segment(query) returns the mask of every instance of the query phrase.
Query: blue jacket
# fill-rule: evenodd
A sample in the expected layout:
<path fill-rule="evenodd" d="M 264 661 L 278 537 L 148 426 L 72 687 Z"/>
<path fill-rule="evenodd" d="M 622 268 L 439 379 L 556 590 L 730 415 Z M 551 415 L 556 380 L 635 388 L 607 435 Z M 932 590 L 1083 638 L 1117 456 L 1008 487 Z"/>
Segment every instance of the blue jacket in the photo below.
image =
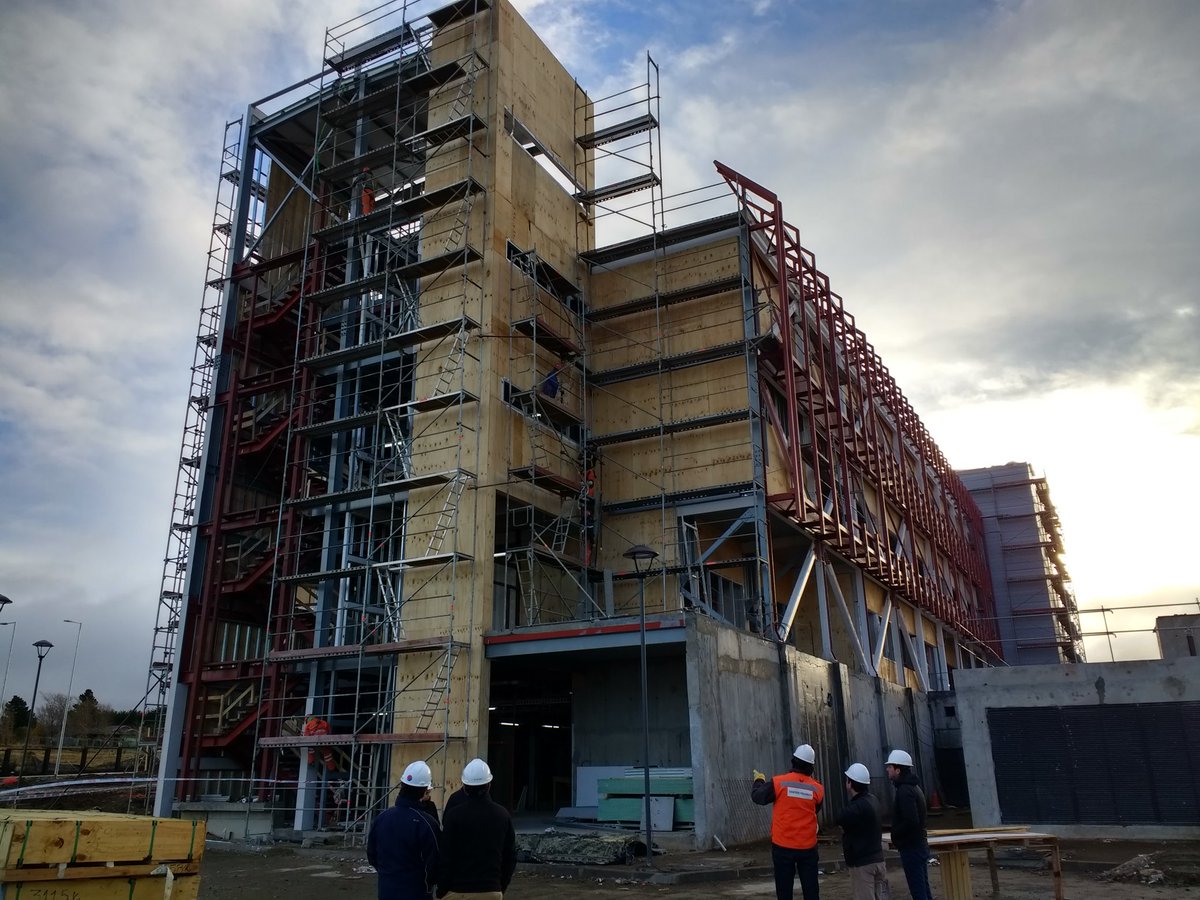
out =
<path fill-rule="evenodd" d="M 395 806 L 383 812 L 372 824 L 367 840 L 367 858 L 378 874 L 378 900 L 427 900 L 431 895 L 431 887 L 436 881 L 439 859 L 440 829 L 435 819 L 420 810 L 414 801 L 399 797 Z"/>

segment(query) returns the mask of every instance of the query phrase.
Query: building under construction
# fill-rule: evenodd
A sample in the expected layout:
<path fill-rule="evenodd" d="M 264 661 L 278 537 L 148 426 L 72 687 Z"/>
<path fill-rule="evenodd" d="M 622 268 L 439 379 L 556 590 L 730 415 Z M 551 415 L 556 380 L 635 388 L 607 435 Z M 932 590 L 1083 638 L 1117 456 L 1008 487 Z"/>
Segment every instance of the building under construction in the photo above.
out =
<path fill-rule="evenodd" d="M 1036 475 L 1029 463 L 1011 463 L 982 469 L 962 470 L 958 473 L 983 515 L 985 545 L 992 577 L 1002 655 L 1007 665 L 1075 663 L 1086 661 L 1078 610 L 1063 556 L 1065 552 L 1060 521 L 1045 477 Z"/>
<path fill-rule="evenodd" d="M 269 809 L 275 826 L 361 833 L 388 803 L 405 762 L 424 757 L 446 791 L 473 755 L 491 761 L 496 798 L 519 811 L 598 806 L 601 821 L 637 823 L 639 805 L 597 802 L 598 778 L 647 764 L 672 775 L 670 823 L 704 845 L 763 837 L 768 815 L 746 800 L 749 771 L 782 764 L 800 740 L 817 746 L 819 775 L 906 746 L 928 772 L 931 727 L 925 694 L 950 687 L 954 669 L 993 664 L 1000 654 L 979 511 L 768 189 L 718 163 L 714 190 L 671 199 L 661 187 L 657 68 L 648 57 L 645 81 L 609 98 L 589 97 L 505 0 L 463 0 L 386 6 L 328 32 L 321 74 L 252 105 L 227 131 L 148 693 L 167 712 L 157 803 L 246 799 Z"/>

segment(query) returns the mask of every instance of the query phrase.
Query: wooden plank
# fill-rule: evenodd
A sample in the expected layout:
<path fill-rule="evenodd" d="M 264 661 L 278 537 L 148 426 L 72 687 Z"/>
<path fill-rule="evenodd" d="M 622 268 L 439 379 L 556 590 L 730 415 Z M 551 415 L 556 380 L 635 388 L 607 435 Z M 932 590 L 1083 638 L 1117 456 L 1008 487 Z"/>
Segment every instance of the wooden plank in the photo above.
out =
<path fill-rule="evenodd" d="M 6 852 L 0 862 L 5 870 L 23 866 L 96 862 L 129 863 L 199 860 L 203 854 L 205 830 L 203 821 L 100 813 L 75 814 L 58 811 L 16 810 L 0 818 L 0 848 Z"/>
<path fill-rule="evenodd" d="M 598 782 L 598 792 L 602 795 L 635 795 L 641 798 L 645 788 L 643 775 L 636 777 L 622 777 L 602 779 Z M 651 772 L 650 785 L 650 795 L 666 795 L 693 796 L 693 783 L 691 778 L 671 778 L 657 777 Z"/>
<path fill-rule="evenodd" d="M 644 800 L 640 797 L 636 798 L 628 797 L 619 798 L 601 797 L 597 807 L 597 821 L 622 822 L 637 822 L 641 820 L 644 808 Z"/>
<path fill-rule="evenodd" d="M 952 851 L 938 854 L 940 865 L 943 893 L 947 900 L 972 900 L 973 896 L 971 883 L 969 857 L 965 851 Z"/>
<path fill-rule="evenodd" d="M 26 867 L 17 869 L 0 870 L 0 883 L 31 882 L 111 878 L 164 877 L 163 866 L 167 867 L 176 878 L 200 873 L 200 861 L 178 863 L 152 863 L 118 866 L 110 866 L 98 863 L 88 865 L 62 866 L 56 865 L 43 868 Z"/>
<path fill-rule="evenodd" d="M 192 875 L 174 879 L 168 895 L 165 877 L 161 876 L 138 878 L 95 878 L 65 883 L 27 882 L 8 883 L 0 891 L 0 898 L 19 898 L 23 900 L 166 900 L 197 900 L 200 890 L 200 875 Z"/>

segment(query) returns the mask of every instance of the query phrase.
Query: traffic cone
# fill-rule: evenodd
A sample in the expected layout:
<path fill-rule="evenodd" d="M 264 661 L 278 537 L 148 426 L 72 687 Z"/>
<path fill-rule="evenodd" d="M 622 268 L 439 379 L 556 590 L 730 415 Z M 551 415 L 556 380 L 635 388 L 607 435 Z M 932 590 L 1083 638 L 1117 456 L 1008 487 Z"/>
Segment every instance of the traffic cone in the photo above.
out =
<path fill-rule="evenodd" d="M 931 792 L 929 800 L 929 809 L 935 811 L 940 811 L 942 807 L 938 791 L 934 788 Z"/>

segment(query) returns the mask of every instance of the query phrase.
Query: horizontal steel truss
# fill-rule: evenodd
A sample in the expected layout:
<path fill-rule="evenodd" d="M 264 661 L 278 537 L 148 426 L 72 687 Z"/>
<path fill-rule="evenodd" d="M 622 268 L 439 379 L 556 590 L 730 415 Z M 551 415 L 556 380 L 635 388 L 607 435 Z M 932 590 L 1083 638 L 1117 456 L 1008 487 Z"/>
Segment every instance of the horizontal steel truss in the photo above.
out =
<path fill-rule="evenodd" d="M 782 398 L 786 413 L 781 422 L 767 401 L 768 414 L 786 450 L 789 492 L 769 499 L 833 550 L 859 564 L 891 590 L 999 656 L 990 579 L 982 549 L 982 520 L 976 506 L 873 348 L 816 267 L 814 255 L 801 246 L 797 229 L 785 221 L 779 196 L 718 162 L 717 168 L 741 203 L 759 263 L 774 276 L 769 283 L 753 285 L 761 298 L 773 297 L 773 331 L 779 335 L 778 376 L 766 385 Z M 889 522 L 885 509 L 867 510 L 861 487 L 870 486 L 878 500 L 886 499 L 902 520 Z M 922 554 L 920 537 L 954 565 L 955 572 L 943 573 L 937 561 Z M 976 598 L 974 610 L 958 576 L 966 579 Z"/>

